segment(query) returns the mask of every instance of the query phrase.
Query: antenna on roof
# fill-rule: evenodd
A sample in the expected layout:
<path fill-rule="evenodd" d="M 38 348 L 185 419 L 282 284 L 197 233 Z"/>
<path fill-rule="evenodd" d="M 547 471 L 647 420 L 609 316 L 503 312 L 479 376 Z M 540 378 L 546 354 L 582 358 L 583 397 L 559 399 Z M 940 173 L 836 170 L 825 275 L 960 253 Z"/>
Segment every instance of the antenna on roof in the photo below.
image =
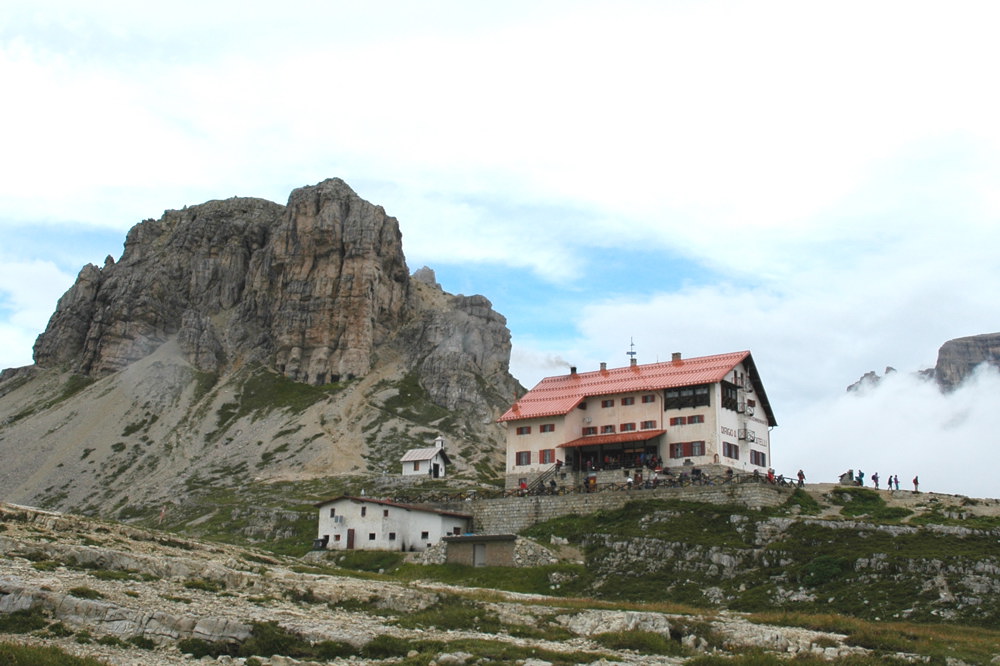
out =
<path fill-rule="evenodd" d="M 626 355 L 630 357 L 630 364 L 634 365 L 636 362 L 636 354 L 634 340 L 631 336 L 630 339 L 630 350 L 626 352 Z"/>

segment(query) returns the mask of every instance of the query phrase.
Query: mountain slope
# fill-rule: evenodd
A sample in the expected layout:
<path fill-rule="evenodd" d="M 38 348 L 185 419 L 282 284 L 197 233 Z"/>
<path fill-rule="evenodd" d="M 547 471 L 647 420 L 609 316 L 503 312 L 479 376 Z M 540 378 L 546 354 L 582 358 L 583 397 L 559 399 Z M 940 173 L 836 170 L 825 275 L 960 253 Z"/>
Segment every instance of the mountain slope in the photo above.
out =
<path fill-rule="evenodd" d="M 343 182 L 335 179 L 293 191 L 286 207 L 254 198 L 213 201 L 139 223 L 129 232 L 121 259 L 84 267 L 35 344 L 35 366 L 5 371 L 0 378 L 0 484 L 4 500 L 113 516 L 147 512 L 164 501 L 180 502 L 206 486 L 237 488 L 253 482 L 400 472 L 398 459 L 406 449 L 427 445 L 438 433 L 445 435 L 455 474 L 470 480 L 492 475 L 503 454 L 503 433 L 493 421 L 520 387 L 509 373 L 510 332 L 486 298 L 443 293 L 427 268 L 410 277 L 403 254 L 398 223 L 379 207 L 362 200 Z"/>

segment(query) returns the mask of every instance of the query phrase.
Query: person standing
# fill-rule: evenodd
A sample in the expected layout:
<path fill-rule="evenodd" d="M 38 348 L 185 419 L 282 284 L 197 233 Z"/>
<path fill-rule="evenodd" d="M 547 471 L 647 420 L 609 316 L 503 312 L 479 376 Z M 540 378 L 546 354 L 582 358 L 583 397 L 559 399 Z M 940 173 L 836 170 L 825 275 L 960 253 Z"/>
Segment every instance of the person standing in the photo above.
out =
<path fill-rule="evenodd" d="M 798 484 L 799 488 L 803 487 L 804 482 L 805 478 L 805 475 L 802 469 L 800 469 L 797 474 Z"/>
<path fill-rule="evenodd" d="M 875 489 L 879 489 L 879 476 L 877 472 L 872 474 L 872 481 Z"/>
<path fill-rule="evenodd" d="M 897 474 L 896 476 L 895 474 L 895 487 L 897 491 L 900 490 L 900 482 Z"/>
<path fill-rule="evenodd" d="M 914 476 L 912 483 L 913 483 L 914 489 L 914 493 L 915 493 L 919 492 L 918 487 L 919 489 L 919 481 L 918 476 Z"/>

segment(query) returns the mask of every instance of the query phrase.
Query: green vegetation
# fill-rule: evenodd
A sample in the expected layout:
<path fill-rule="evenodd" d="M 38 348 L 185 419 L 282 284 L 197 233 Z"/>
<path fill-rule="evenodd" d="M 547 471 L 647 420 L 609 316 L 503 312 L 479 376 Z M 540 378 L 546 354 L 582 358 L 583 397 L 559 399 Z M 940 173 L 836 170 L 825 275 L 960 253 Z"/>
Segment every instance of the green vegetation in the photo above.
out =
<path fill-rule="evenodd" d="M 204 579 L 192 579 L 184 582 L 183 586 L 187 589 L 198 590 L 210 592 L 219 592 L 225 589 L 225 585 L 221 582 Z"/>
<path fill-rule="evenodd" d="M 797 506 L 799 512 L 812 512 L 819 506 L 807 494 L 796 491 L 782 507 L 758 511 L 739 506 L 719 506 L 661 500 L 635 501 L 617 510 L 584 515 L 567 515 L 531 527 L 522 533 L 543 543 L 557 535 L 582 548 L 588 564 L 583 571 L 567 573 L 559 585 L 544 589 L 535 572 L 518 571 L 517 585 L 487 580 L 466 583 L 521 591 L 639 602 L 650 598 L 651 589 L 663 600 L 697 607 L 720 606 L 747 612 L 781 609 L 821 612 L 833 611 L 866 619 L 937 621 L 935 604 L 940 590 L 926 587 L 924 575 L 914 570 L 914 562 L 949 562 L 949 569 L 931 573 L 954 594 L 971 595 L 977 602 L 962 605 L 962 621 L 989 627 L 1000 621 L 1000 600 L 970 590 L 961 569 L 973 570 L 987 553 L 994 552 L 996 536 L 984 531 L 960 536 L 893 525 L 906 513 L 887 506 L 877 492 L 864 489 L 839 489 L 836 499 L 848 514 L 866 516 L 865 526 L 851 527 L 839 522 L 808 520 L 767 524 Z M 428 567 L 428 574 L 446 580 L 489 575 Z M 771 535 L 766 543 L 758 543 L 760 533 Z M 726 568 L 739 570 L 739 576 L 725 575 Z"/>
<path fill-rule="evenodd" d="M 620 631 L 616 632 L 598 634 L 593 637 L 594 641 L 607 648 L 617 650 L 630 650 L 645 654 L 655 654 L 673 656 L 687 656 L 690 652 L 677 641 L 667 638 L 657 633 L 646 631 Z"/>
<path fill-rule="evenodd" d="M 27 633 L 40 630 L 48 626 L 49 620 L 40 609 L 32 608 L 31 609 L 19 610 L 8 613 L 0 613 L 0 633 Z"/>
<path fill-rule="evenodd" d="M 831 491 L 830 495 L 833 502 L 842 505 L 841 514 L 846 517 L 865 517 L 880 522 L 895 522 L 910 516 L 913 512 L 901 507 L 888 507 L 879 493 L 875 490 L 857 487 L 851 488 L 837 487 Z"/>
<path fill-rule="evenodd" d="M 78 586 L 69 589 L 68 593 L 73 596 L 84 599 L 100 599 L 104 598 L 104 595 L 98 591 L 85 586 Z"/>
<path fill-rule="evenodd" d="M 70 376 L 64 384 L 60 393 L 47 407 L 50 407 L 71 397 L 93 383 L 95 379 L 88 377 L 74 374 Z"/>
<path fill-rule="evenodd" d="M 426 565 L 404 564 L 392 573 L 394 578 L 405 580 L 430 579 L 461 586 L 502 590 L 530 594 L 544 594 L 562 596 L 589 596 L 589 588 L 594 579 L 593 573 L 587 567 L 577 564 L 562 563 L 545 566 L 517 568 L 509 567 L 475 567 L 458 564 Z"/>
<path fill-rule="evenodd" d="M 317 659 L 330 660 L 342 657 L 349 657 L 357 652 L 354 647 L 346 643 L 327 641 L 312 643 L 299 634 L 288 630 L 274 622 L 253 622 L 250 637 L 242 644 L 219 642 L 215 643 L 193 638 L 180 640 L 177 644 L 179 650 L 185 654 L 192 654 L 197 660 L 207 656 L 214 658 L 225 655 L 233 657 L 244 657 L 259 656 L 268 657 L 279 655 L 300 659 Z"/>
<path fill-rule="evenodd" d="M 386 572 L 395 570 L 401 565 L 404 559 L 404 553 L 392 551 L 365 551 L 355 550 L 353 551 L 346 551 L 336 557 L 336 564 L 345 569 L 372 572 Z"/>
<path fill-rule="evenodd" d="M 811 495 L 800 488 L 796 488 L 783 506 L 784 509 L 790 510 L 797 507 L 799 513 L 803 515 L 815 515 L 821 512 L 821 505 Z"/>
<path fill-rule="evenodd" d="M 885 658 L 887 654 L 898 652 L 912 653 L 928 657 L 931 663 L 944 663 L 952 660 L 970 663 L 988 663 L 997 653 L 1000 642 L 1000 631 L 992 628 L 972 627 L 940 623 L 924 624 L 909 622 L 874 622 L 838 614 L 821 613 L 813 614 L 793 612 L 760 612 L 749 617 L 751 621 L 772 625 L 801 627 L 814 630 L 846 634 L 846 643 L 876 651 L 876 655 Z"/>
<path fill-rule="evenodd" d="M 69 654 L 60 649 L 53 647 L 41 647 L 18 645 L 4 642 L 0 642 L 0 664 L 7 666 L 104 666 L 103 662 L 90 658 L 77 657 Z"/>

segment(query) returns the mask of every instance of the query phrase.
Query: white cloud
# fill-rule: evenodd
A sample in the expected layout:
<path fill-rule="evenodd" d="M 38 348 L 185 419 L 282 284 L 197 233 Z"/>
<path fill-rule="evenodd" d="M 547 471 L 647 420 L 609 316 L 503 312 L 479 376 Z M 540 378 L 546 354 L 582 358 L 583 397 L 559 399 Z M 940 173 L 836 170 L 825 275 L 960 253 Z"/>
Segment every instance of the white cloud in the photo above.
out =
<path fill-rule="evenodd" d="M 994 446 L 996 396 L 1000 390 L 1000 372 L 982 365 L 970 379 L 954 392 L 942 394 L 933 382 L 921 380 L 908 373 L 889 374 L 875 387 L 858 394 L 843 394 L 834 399 L 815 403 L 808 408 L 791 414 L 787 422 L 775 431 L 774 459 L 777 466 L 787 474 L 803 468 L 810 482 L 835 482 L 840 474 L 850 469 L 864 470 L 869 488 L 871 475 L 878 472 L 883 488 L 889 475 L 899 475 L 901 488 L 912 489 L 912 477 L 919 476 L 921 490 L 959 494 L 975 497 L 996 497 L 996 486 L 991 466 L 982 462 L 992 459 Z"/>
<path fill-rule="evenodd" d="M 31 352 L 35 339 L 45 328 L 59 298 L 73 282 L 74 276 L 63 273 L 53 263 L 46 261 L 23 261 L 0 261 L 0 312 L 2 316 L 0 323 L 0 368 L 16 367 L 32 364 Z"/>

